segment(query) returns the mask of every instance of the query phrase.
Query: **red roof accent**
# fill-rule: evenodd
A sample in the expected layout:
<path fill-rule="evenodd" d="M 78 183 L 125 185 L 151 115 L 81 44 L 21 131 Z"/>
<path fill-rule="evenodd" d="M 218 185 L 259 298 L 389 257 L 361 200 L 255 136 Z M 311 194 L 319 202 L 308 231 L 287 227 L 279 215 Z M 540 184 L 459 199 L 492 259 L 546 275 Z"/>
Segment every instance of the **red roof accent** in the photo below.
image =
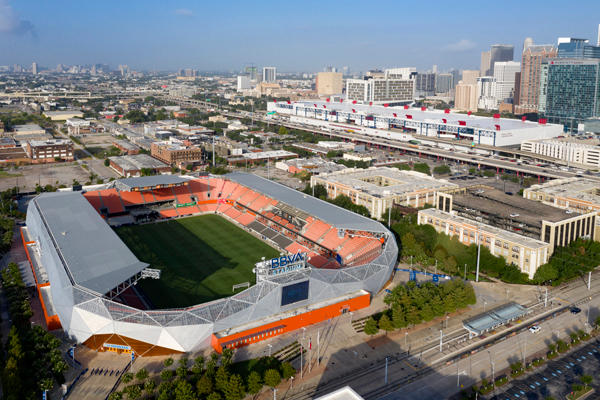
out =
<path fill-rule="evenodd" d="M 412 115 L 406 115 L 407 120 L 408 119 L 412 119 Z"/>
<path fill-rule="evenodd" d="M 397 117 L 397 113 L 393 113 L 393 116 L 396 117 Z"/>
<path fill-rule="evenodd" d="M 316 106 L 317 108 L 317 104 L 313 104 L 315 108 Z"/>
<path fill-rule="evenodd" d="M 500 130 L 500 125 L 495 124 L 497 125 L 495 125 L 496 130 L 500 131 L 498 130 Z"/>
<path fill-rule="evenodd" d="M 287 104 L 291 104 L 291 100 L 290 102 L 288 99 Z"/>
<path fill-rule="evenodd" d="M 526 120 L 526 116 L 522 116 L 521 118 L 524 123 Z"/>
<path fill-rule="evenodd" d="M 369 102 L 369 106 L 372 106 L 373 103 L 371 102 Z"/>
<path fill-rule="evenodd" d="M 426 111 L 427 109 L 427 107 L 421 107 L 421 111 Z"/>
<path fill-rule="evenodd" d="M 406 110 L 410 108 L 409 107 L 408 105 L 404 105 L 404 109 Z"/>
<path fill-rule="evenodd" d="M 326 105 L 323 105 L 324 110 L 326 107 Z"/>
<path fill-rule="evenodd" d="M 443 118 L 442 121 L 443 123 L 447 123 L 447 119 Z"/>
<path fill-rule="evenodd" d="M 450 110 L 449 109 L 445 109 L 444 112 L 444 113 L 449 114 L 450 112 Z"/>
<path fill-rule="evenodd" d="M 357 102 L 358 101 L 354 100 L 353 99 L 352 104 L 357 104 Z"/>
<path fill-rule="evenodd" d="M 538 124 L 545 124 L 547 123 L 547 119 L 545 118 L 540 118 L 538 122 L 540 123 Z"/>
<path fill-rule="evenodd" d="M 330 98 L 327 98 L 326 101 L 329 102 L 330 102 Z"/>
<path fill-rule="evenodd" d="M 356 113 L 356 110 L 354 109 L 351 110 L 353 111 L 351 112 Z"/>
<path fill-rule="evenodd" d="M 470 111 L 469 110 L 467 114 L 468 116 L 472 115 L 472 112 Z"/>
<path fill-rule="evenodd" d="M 388 107 L 389 105 L 390 104 L 386 103 L 385 102 L 384 107 Z"/>
<path fill-rule="evenodd" d="M 340 103 L 343 103 L 343 99 L 340 99 Z"/>
<path fill-rule="evenodd" d="M 493 118 L 498 119 L 500 118 L 500 114 L 497 113 L 493 115 Z"/>
<path fill-rule="evenodd" d="M 458 121 L 459 125 L 464 126 L 466 126 L 466 121 L 459 121 L 461 120 Z"/>

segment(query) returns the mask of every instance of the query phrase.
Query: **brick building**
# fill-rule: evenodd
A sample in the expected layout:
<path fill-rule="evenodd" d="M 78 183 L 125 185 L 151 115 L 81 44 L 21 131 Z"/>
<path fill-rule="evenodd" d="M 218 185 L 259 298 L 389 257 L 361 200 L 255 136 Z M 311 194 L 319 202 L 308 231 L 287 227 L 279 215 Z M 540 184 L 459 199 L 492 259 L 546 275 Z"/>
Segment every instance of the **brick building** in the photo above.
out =
<path fill-rule="evenodd" d="M 43 163 L 54 162 L 60 159 L 67 161 L 73 161 L 73 144 L 70 140 L 60 139 L 50 139 L 41 141 L 35 140 L 31 140 L 26 143 L 26 153 L 33 163 Z"/>
<path fill-rule="evenodd" d="M 151 155 L 169 165 L 181 167 L 196 162 L 200 162 L 204 159 L 203 155 L 203 151 L 201 148 L 193 146 L 186 146 L 182 144 L 165 141 L 163 142 L 154 142 L 151 146 Z"/>

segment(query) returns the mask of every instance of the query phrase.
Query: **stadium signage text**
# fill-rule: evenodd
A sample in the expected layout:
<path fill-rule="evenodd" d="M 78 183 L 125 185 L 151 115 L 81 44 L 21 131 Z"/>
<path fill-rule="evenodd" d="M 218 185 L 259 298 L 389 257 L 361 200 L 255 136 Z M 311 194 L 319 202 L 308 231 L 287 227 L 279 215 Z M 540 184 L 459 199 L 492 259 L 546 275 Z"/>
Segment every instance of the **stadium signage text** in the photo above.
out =
<path fill-rule="evenodd" d="M 299 262 L 305 261 L 306 257 L 306 253 L 299 252 L 293 255 L 283 256 L 276 258 L 271 259 L 270 262 L 271 268 L 274 269 L 282 267 Z"/>
<path fill-rule="evenodd" d="M 104 343 L 103 346 L 105 348 L 109 348 L 121 350 L 131 350 L 131 347 L 127 345 L 120 345 L 116 344 Z"/>

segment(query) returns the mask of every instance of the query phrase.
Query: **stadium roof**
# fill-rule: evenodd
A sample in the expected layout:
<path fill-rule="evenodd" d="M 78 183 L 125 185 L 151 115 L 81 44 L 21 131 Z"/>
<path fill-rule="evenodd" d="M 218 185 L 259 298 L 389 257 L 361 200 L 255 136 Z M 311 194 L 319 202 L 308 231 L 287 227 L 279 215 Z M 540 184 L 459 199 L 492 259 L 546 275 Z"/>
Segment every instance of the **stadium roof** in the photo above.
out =
<path fill-rule="evenodd" d="M 67 273 L 74 284 L 91 290 L 101 294 L 105 294 L 144 269 L 149 265 L 138 260 L 117 235 L 100 216 L 89 202 L 82 196 L 81 192 L 57 192 L 55 193 L 44 193 L 33 200 L 56 247 L 61 257 Z"/>
<path fill-rule="evenodd" d="M 150 176 L 138 177 L 122 179 L 116 181 L 115 185 L 118 189 L 125 190 L 129 191 L 142 188 L 161 186 L 176 185 L 184 183 L 188 181 L 187 179 L 172 175 L 158 175 L 154 176 Z"/>
<path fill-rule="evenodd" d="M 364 217 L 324 201 L 290 188 L 278 183 L 253 174 L 238 172 L 233 172 L 226 175 L 227 178 L 232 180 L 282 202 L 294 207 L 330 224 L 337 228 L 351 229 L 356 230 L 364 230 L 376 232 L 388 232 L 381 224 L 369 218 Z"/>

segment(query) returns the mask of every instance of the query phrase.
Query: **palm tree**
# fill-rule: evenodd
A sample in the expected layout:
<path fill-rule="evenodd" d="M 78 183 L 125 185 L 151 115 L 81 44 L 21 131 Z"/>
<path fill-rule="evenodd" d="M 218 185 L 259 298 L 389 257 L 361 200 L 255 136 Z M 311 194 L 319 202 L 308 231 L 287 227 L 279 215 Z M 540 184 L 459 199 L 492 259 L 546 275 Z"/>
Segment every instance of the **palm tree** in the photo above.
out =
<path fill-rule="evenodd" d="M 588 375 L 583 375 L 580 379 L 581 381 L 584 385 L 586 389 L 591 384 L 593 379 L 592 376 Z"/>

